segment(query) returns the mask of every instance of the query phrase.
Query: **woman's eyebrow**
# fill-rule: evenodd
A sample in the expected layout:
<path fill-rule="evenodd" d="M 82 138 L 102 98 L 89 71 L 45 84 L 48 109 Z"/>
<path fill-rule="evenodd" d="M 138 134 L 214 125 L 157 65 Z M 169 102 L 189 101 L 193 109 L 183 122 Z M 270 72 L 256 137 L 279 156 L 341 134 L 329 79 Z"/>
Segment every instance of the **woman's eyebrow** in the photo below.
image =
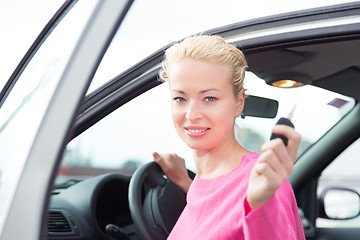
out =
<path fill-rule="evenodd" d="M 216 91 L 220 92 L 220 90 L 213 88 L 209 89 L 201 90 L 200 92 L 201 94 L 211 91 Z"/>
<path fill-rule="evenodd" d="M 175 90 L 177 89 L 173 90 L 175 89 L 171 90 L 171 92 L 176 92 L 177 93 L 184 94 L 186 93 L 180 90 Z"/>
<path fill-rule="evenodd" d="M 221 91 L 215 88 L 210 88 L 212 89 L 206 89 L 198 91 L 200 92 L 198 93 L 203 94 L 210 91 L 215 91 L 219 92 Z M 181 90 L 178 90 L 174 89 L 170 91 L 173 92 L 182 94 L 185 94 L 185 92 Z"/>

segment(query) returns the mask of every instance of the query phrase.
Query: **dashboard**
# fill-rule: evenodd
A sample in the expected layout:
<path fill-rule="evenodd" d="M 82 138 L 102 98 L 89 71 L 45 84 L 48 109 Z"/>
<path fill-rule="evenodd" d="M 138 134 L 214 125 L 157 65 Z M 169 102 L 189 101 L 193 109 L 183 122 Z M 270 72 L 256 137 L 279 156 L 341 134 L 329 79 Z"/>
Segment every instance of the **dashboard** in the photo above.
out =
<path fill-rule="evenodd" d="M 131 218 L 128 200 L 128 189 L 131 176 L 117 173 L 111 173 L 98 176 L 81 181 L 52 196 L 47 220 L 48 230 L 48 234 L 47 239 L 112 239 L 105 229 L 110 224 L 116 225 L 131 239 L 137 239 L 135 227 Z"/>

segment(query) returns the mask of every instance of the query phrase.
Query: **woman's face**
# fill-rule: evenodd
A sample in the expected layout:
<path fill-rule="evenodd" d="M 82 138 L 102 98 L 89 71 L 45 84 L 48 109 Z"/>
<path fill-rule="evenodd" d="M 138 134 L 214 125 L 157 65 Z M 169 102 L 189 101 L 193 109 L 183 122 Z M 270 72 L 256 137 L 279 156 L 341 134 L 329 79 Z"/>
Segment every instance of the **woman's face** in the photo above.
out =
<path fill-rule="evenodd" d="M 227 143 L 229 141 L 234 141 L 234 123 L 235 119 L 241 112 L 243 108 L 244 96 L 235 97 L 233 91 L 233 87 L 229 77 L 229 70 L 227 66 L 207 62 L 202 60 L 184 59 L 172 66 L 169 77 L 169 83 L 171 95 L 171 109 L 173 121 L 176 129 L 179 135 L 182 139 L 190 148 L 198 150 L 210 150 Z"/>

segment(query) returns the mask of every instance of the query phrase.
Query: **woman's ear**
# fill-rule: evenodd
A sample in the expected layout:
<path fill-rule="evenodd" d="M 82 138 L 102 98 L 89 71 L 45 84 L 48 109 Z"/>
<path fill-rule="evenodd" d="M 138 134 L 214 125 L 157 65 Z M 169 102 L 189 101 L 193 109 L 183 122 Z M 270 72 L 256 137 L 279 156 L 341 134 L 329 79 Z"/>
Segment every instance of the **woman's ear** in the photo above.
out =
<path fill-rule="evenodd" d="M 245 100 L 245 92 L 243 89 L 236 97 L 236 103 L 235 116 L 238 117 L 242 112 L 244 108 Z"/>

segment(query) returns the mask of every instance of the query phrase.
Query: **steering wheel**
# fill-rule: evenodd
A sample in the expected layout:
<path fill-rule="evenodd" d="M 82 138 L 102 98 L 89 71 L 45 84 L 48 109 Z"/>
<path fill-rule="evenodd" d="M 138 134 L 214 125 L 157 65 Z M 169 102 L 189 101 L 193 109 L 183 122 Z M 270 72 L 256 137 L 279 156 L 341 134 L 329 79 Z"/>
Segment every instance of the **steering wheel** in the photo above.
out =
<path fill-rule="evenodd" d="M 161 167 L 155 162 L 150 162 L 137 169 L 130 180 L 128 197 L 130 212 L 137 231 L 142 239 L 166 239 L 176 222 L 186 204 L 186 193 L 176 185 L 168 180 L 163 176 Z M 195 175 L 192 171 L 188 171 L 191 178 L 193 179 Z"/>

